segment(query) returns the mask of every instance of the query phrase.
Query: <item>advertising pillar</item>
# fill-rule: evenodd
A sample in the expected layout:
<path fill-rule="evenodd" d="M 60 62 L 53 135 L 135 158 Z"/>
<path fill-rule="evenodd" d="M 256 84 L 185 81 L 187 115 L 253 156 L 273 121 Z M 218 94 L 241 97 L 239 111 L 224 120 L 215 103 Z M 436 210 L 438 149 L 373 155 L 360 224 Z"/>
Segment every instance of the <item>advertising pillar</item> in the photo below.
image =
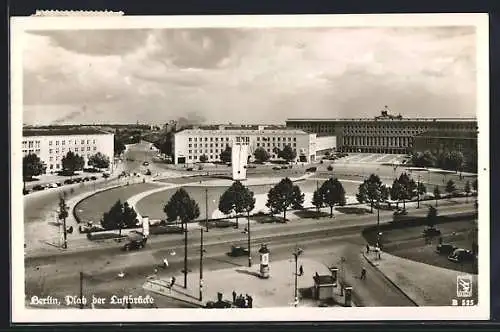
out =
<path fill-rule="evenodd" d="M 248 145 L 239 143 L 233 143 L 232 148 L 232 172 L 233 180 L 246 180 L 246 169 L 248 154 Z"/>
<path fill-rule="evenodd" d="M 148 238 L 149 236 L 149 217 L 147 216 L 143 216 L 142 221 L 142 225 L 143 233 L 144 237 Z"/>
<path fill-rule="evenodd" d="M 352 287 L 345 287 L 345 306 L 347 307 L 351 307 L 352 305 Z"/>
<path fill-rule="evenodd" d="M 263 244 L 259 250 L 260 258 L 260 277 L 264 279 L 270 278 L 269 277 L 269 255 L 270 253 L 267 247 L 267 245 Z"/>

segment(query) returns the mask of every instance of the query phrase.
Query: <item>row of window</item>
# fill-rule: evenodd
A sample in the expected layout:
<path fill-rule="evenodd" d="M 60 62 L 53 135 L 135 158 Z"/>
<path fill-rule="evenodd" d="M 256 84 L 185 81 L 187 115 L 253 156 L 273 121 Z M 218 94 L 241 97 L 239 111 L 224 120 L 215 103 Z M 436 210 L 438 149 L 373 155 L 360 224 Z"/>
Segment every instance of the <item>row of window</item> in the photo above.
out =
<path fill-rule="evenodd" d="M 86 139 L 81 139 L 80 142 L 80 144 L 88 144 L 92 141 L 92 144 L 96 144 L 96 140 L 95 139 L 91 140 L 90 139 L 84 140 Z M 65 145 L 66 141 L 64 140 L 58 141 L 60 140 L 56 140 L 55 143 L 56 147 L 61 141 L 61 145 Z M 76 139 L 74 140 L 68 140 L 68 145 L 71 145 L 74 141 L 74 144 L 78 144 L 78 140 Z M 49 146 L 51 146 L 53 145 L 53 141 L 49 141 Z"/>
<path fill-rule="evenodd" d="M 210 160 L 216 160 L 220 159 L 220 154 L 207 154 L 208 152 L 206 149 L 204 155 L 202 150 L 199 150 L 199 152 L 196 150 L 194 152 L 195 154 L 193 155 L 189 155 L 188 158 L 190 160 L 196 160 L 194 161 L 201 159 L 201 156 L 203 155 L 208 156 L 206 157 Z M 272 153 L 271 149 L 267 149 L 267 152 L 270 153 L 271 159 L 272 158 L 276 158 L 277 156 L 278 155 L 272 154 L 271 153 Z M 191 154 L 193 150 L 189 150 L 189 154 Z M 294 150 L 295 154 L 297 152 L 295 148 Z M 199 155 L 196 153 L 203 153 L 200 155 Z M 212 153 L 212 150 L 210 150 L 210 153 Z"/>
<path fill-rule="evenodd" d="M 74 148 L 74 152 L 79 152 L 92 151 L 90 150 L 96 151 L 97 149 L 97 147 L 96 146 L 92 147 L 88 146 L 86 147 L 82 147 L 80 148 L 76 147 Z M 49 149 L 49 154 L 53 154 L 55 150 L 56 155 L 57 154 L 59 154 L 60 150 L 63 154 L 64 153 L 66 152 L 66 148 L 64 147 L 59 150 L 59 148 L 53 149 Z M 73 148 L 68 148 L 68 151 L 72 151 Z"/>
<path fill-rule="evenodd" d="M 53 160 L 57 161 L 62 160 L 64 156 L 54 156 L 56 157 L 50 156 L 49 159 L 50 162 L 55 161 Z M 91 154 L 87 154 L 86 156 L 87 160 L 90 158 Z M 85 155 L 82 155 L 82 157 L 85 157 Z"/>
<path fill-rule="evenodd" d="M 22 141 L 22 145 L 23 149 L 30 148 L 35 148 L 33 147 L 40 148 L 40 141 Z"/>
<path fill-rule="evenodd" d="M 201 137 L 189 137 L 188 140 L 190 142 L 209 142 L 207 141 L 214 142 L 219 142 L 219 138 L 217 137 L 204 137 L 204 139 Z M 286 141 L 290 142 L 292 141 L 292 137 L 256 137 L 257 141 Z M 247 137 L 236 137 L 236 142 L 250 142 L 250 137 L 246 136 Z M 229 137 L 226 137 L 225 140 L 221 136 L 220 141 L 221 142 L 229 142 Z M 293 141 L 296 142 L 297 138 L 293 136 Z"/>

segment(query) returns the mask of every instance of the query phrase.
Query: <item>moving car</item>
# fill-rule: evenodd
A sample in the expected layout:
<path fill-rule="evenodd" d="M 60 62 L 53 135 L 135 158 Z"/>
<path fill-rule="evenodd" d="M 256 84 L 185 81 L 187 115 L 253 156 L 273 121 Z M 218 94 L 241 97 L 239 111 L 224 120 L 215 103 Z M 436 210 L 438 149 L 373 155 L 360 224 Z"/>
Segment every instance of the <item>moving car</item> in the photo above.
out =
<path fill-rule="evenodd" d="M 449 255 L 453 253 L 457 248 L 457 247 L 451 244 L 438 244 L 436 248 L 436 253 L 443 255 Z"/>
<path fill-rule="evenodd" d="M 307 168 L 305 171 L 308 173 L 313 173 L 317 171 L 317 167 L 309 167 L 311 168 Z"/>
<path fill-rule="evenodd" d="M 475 257 L 472 251 L 460 248 L 455 250 L 448 256 L 448 260 L 458 263 L 474 261 Z"/>
<path fill-rule="evenodd" d="M 398 216 L 407 215 L 408 213 L 406 209 L 399 209 L 395 211 L 394 211 L 393 215 L 396 216 Z"/>
<path fill-rule="evenodd" d="M 103 175 L 103 178 L 109 178 L 110 175 L 107 173 L 103 173 L 102 177 Z"/>
<path fill-rule="evenodd" d="M 438 229 L 434 227 L 428 227 L 428 226 L 424 229 L 423 234 L 424 236 L 428 237 L 437 236 L 441 235 L 441 231 Z"/>
<path fill-rule="evenodd" d="M 231 251 L 229 254 L 230 256 L 235 257 L 248 256 L 248 249 L 244 247 L 238 246 L 233 245 L 232 247 L 231 245 Z"/>
<path fill-rule="evenodd" d="M 139 250 L 145 247 L 147 240 L 147 238 L 145 237 L 137 237 L 135 238 L 131 238 L 128 243 L 127 243 L 121 248 L 123 252 L 124 251 Z"/>
<path fill-rule="evenodd" d="M 143 162 L 143 166 L 149 166 L 149 162 L 145 161 Z"/>

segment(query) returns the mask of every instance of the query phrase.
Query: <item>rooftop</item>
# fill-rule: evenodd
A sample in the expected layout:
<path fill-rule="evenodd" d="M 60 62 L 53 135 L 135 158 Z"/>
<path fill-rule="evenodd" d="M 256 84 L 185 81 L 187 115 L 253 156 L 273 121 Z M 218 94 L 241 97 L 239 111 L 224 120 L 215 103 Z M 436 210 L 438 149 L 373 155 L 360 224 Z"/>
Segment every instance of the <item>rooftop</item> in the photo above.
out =
<path fill-rule="evenodd" d="M 287 129 L 281 128 L 283 129 L 265 129 L 261 130 L 251 129 L 185 129 L 175 134 L 207 134 L 234 135 L 257 134 L 287 134 L 304 135 L 308 135 L 307 133 L 301 130 L 293 129 Z"/>
<path fill-rule="evenodd" d="M 422 133 L 416 136 L 419 137 L 423 137 L 444 138 L 454 138 L 477 139 L 478 134 L 477 131 L 451 131 L 433 130 L 429 130 L 427 131 Z"/>
<path fill-rule="evenodd" d="M 54 129 L 56 128 L 46 129 L 28 129 L 24 128 L 23 131 L 23 137 L 36 136 L 57 136 L 80 135 L 102 135 L 111 134 L 111 133 L 96 129 L 90 128 L 60 128 Z"/>
<path fill-rule="evenodd" d="M 290 118 L 286 120 L 287 124 L 289 122 L 341 122 L 477 122 L 477 118 L 407 118 L 391 117 L 389 118 Z"/>

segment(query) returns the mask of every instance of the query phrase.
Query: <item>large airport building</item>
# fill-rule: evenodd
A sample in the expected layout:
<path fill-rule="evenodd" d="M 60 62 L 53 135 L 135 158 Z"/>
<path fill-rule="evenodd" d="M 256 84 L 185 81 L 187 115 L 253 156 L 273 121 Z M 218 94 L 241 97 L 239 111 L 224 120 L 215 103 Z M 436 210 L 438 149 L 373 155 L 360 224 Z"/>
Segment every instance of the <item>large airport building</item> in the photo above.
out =
<path fill-rule="evenodd" d="M 376 153 L 397 154 L 407 154 L 414 150 L 416 138 L 423 135 L 427 132 L 446 132 L 448 138 L 457 137 L 458 140 L 465 135 L 469 138 L 474 137 L 477 141 L 477 120 L 473 118 L 404 118 L 400 115 L 390 115 L 386 108 L 380 115 L 373 118 L 315 119 L 302 118 L 288 119 L 286 123 L 287 127 L 311 133 L 315 133 L 319 136 L 336 136 L 336 150 L 342 152 Z M 460 148 L 460 144 L 455 147 Z"/>

